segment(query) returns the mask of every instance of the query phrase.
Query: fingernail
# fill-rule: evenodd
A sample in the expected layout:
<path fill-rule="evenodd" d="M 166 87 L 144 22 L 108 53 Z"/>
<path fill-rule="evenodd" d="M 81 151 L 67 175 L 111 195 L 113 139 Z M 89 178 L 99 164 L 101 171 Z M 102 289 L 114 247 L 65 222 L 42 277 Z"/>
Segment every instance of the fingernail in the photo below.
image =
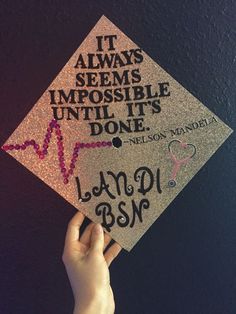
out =
<path fill-rule="evenodd" d="M 95 232 L 96 234 L 100 234 L 103 230 L 102 226 L 100 225 L 102 224 L 96 224 L 95 227 Z"/>

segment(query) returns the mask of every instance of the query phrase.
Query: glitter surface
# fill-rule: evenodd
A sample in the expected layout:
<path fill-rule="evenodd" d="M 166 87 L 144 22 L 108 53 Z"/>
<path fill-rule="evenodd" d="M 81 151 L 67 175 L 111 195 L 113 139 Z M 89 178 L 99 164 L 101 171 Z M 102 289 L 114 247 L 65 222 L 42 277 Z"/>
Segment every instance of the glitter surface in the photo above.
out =
<path fill-rule="evenodd" d="M 57 106 L 59 114 L 62 107 L 78 108 L 78 119 L 73 118 L 59 121 L 63 135 L 63 147 L 65 168 L 69 170 L 75 143 L 112 142 L 113 137 L 117 136 L 121 140 L 122 146 L 118 148 L 112 146 L 107 149 L 84 149 L 80 151 L 78 160 L 74 165 L 73 175 L 66 186 L 62 179 L 62 175 L 58 163 L 58 140 L 55 136 L 51 136 L 50 145 L 46 156 L 42 161 L 32 148 L 5 150 L 12 156 L 79 210 L 83 212 L 92 220 L 96 222 L 103 222 L 105 218 L 108 223 L 114 222 L 110 229 L 104 228 L 123 248 L 130 250 L 171 202 L 227 138 L 231 134 L 232 130 L 148 56 L 142 50 L 143 62 L 128 64 L 121 67 L 109 67 L 89 69 L 85 67 L 75 68 L 80 54 L 84 55 L 84 61 L 89 54 L 98 53 L 96 36 L 116 35 L 115 48 L 115 54 L 140 48 L 132 41 L 111 22 L 103 16 L 82 43 L 21 123 L 3 146 L 22 144 L 27 140 L 35 139 L 36 143 L 43 143 L 48 124 L 54 117 L 52 108 Z M 125 88 L 130 87 L 129 94 L 130 99 L 124 102 L 116 101 L 105 103 L 104 99 L 96 104 L 92 103 L 88 96 L 84 98 L 84 103 L 78 103 L 78 98 L 70 104 L 52 104 L 53 91 L 63 90 L 66 94 L 73 90 L 85 90 L 92 96 L 94 90 L 99 90 L 104 97 L 106 89 L 114 90 L 115 86 L 107 86 L 110 79 L 114 83 L 114 71 L 119 72 L 121 76 L 124 70 L 134 73 L 133 78 L 137 80 L 137 71 L 141 76 L 140 82 L 123 83 L 116 88 L 121 88 L 121 92 L 125 94 Z M 136 132 L 126 132 L 110 134 L 104 131 L 95 137 L 90 135 L 91 130 L 89 123 L 99 121 L 104 129 L 106 123 L 111 120 L 120 126 L 120 121 L 127 122 L 129 118 L 134 126 L 134 118 L 143 120 L 136 123 Z M 189 162 L 181 166 L 176 177 L 176 185 L 172 187 L 168 186 L 173 170 L 173 162 L 169 154 L 168 145 L 174 138 L 184 144 L 172 148 L 176 156 L 181 159 L 189 156 L 189 147 L 185 145 L 192 144 L 196 148 L 196 152 Z M 127 103 L 140 102 L 134 97 L 132 88 L 137 85 L 145 87 L 145 94 L 149 85 L 163 97 L 146 96 L 143 105 L 130 105 L 134 111 L 127 116 Z M 78 73 L 82 73 L 81 77 L 87 80 L 87 72 L 94 72 L 92 82 L 96 86 L 96 81 L 101 82 L 101 72 L 108 72 L 103 77 L 103 86 L 78 87 Z M 97 194 L 101 183 L 101 171 L 104 175 L 103 192 L 99 196 L 94 195 L 87 203 L 78 199 L 78 177 L 83 195 L 87 192 Z M 104 114 L 104 109 L 91 109 L 90 117 L 86 119 L 83 107 L 96 107 L 105 105 L 110 108 L 109 114 L 114 113 L 114 117 L 99 120 L 99 115 Z M 150 169 L 151 173 L 146 172 L 144 177 L 146 188 L 153 183 L 153 187 L 143 194 L 139 193 L 142 174 L 135 176 L 136 171 L 144 167 Z M 126 174 L 127 182 L 127 193 L 124 193 L 125 187 L 121 182 L 121 189 L 117 189 L 117 184 L 109 172 L 117 174 L 121 171 Z M 98 204 L 110 204 L 112 213 L 101 208 L 96 210 Z M 104 185 L 114 194 L 116 198 L 111 198 L 105 190 Z M 128 194 L 133 186 L 134 192 L 130 197 Z M 158 97 L 160 103 L 152 103 Z M 162 111 L 158 112 L 159 104 Z"/>

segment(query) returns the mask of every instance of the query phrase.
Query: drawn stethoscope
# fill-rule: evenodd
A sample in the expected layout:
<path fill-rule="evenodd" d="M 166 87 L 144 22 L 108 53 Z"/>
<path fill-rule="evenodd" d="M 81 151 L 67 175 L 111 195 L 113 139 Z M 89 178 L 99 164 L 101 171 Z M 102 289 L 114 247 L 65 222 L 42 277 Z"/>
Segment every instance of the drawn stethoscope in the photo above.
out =
<path fill-rule="evenodd" d="M 181 166 L 186 164 L 193 158 L 197 151 L 196 146 L 192 144 L 188 143 L 184 143 L 179 140 L 175 139 L 176 140 L 172 140 L 168 145 L 168 148 L 171 159 L 173 162 L 173 168 L 171 178 L 168 183 L 168 186 L 171 187 L 175 187 L 177 183 L 176 182 L 176 177 L 181 167 Z M 178 160 L 174 154 L 171 148 L 171 147 L 174 142 L 177 142 L 183 148 L 192 147 L 193 149 L 193 150 L 192 154 L 188 157 L 181 159 Z"/>

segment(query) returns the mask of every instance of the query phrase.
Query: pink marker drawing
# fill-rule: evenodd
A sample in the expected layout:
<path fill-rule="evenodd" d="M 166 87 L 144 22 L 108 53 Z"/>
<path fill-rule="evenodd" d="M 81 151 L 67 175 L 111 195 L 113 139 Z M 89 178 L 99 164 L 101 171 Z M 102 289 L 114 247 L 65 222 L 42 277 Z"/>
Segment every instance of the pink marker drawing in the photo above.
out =
<path fill-rule="evenodd" d="M 171 159 L 173 162 L 173 168 L 171 178 L 168 183 L 168 186 L 171 187 L 175 187 L 177 183 L 176 182 L 176 177 L 181 167 L 181 166 L 186 164 L 193 158 L 196 153 L 197 149 L 196 149 L 195 145 L 188 143 L 184 143 L 179 140 L 173 140 L 168 144 L 168 148 Z M 176 142 L 184 149 L 186 149 L 188 147 L 192 147 L 193 149 L 193 151 L 191 155 L 185 158 L 181 159 L 178 160 L 176 156 L 174 154 L 171 148 L 171 145 L 175 142 Z"/>

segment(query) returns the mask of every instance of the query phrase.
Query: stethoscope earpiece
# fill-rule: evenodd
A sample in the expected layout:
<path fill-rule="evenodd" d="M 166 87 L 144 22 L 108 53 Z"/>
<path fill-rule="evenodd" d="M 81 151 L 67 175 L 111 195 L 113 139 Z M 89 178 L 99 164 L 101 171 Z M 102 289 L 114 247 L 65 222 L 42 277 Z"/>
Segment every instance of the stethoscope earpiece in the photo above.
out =
<path fill-rule="evenodd" d="M 197 150 L 195 145 L 190 143 L 187 144 L 183 143 L 179 140 L 173 139 L 175 140 L 170 141 L 168 145 L 169 154 L 170 152 L 173 156 L 173 153 L 171 149 L 171 145 L 175 142 L 179 143 L 181 146 L 186 148 L 187 147 L 191 147 L 193 148 L 193 152 L 191 156 L 188 158 L 193 158 L 196 153 Z"/>

